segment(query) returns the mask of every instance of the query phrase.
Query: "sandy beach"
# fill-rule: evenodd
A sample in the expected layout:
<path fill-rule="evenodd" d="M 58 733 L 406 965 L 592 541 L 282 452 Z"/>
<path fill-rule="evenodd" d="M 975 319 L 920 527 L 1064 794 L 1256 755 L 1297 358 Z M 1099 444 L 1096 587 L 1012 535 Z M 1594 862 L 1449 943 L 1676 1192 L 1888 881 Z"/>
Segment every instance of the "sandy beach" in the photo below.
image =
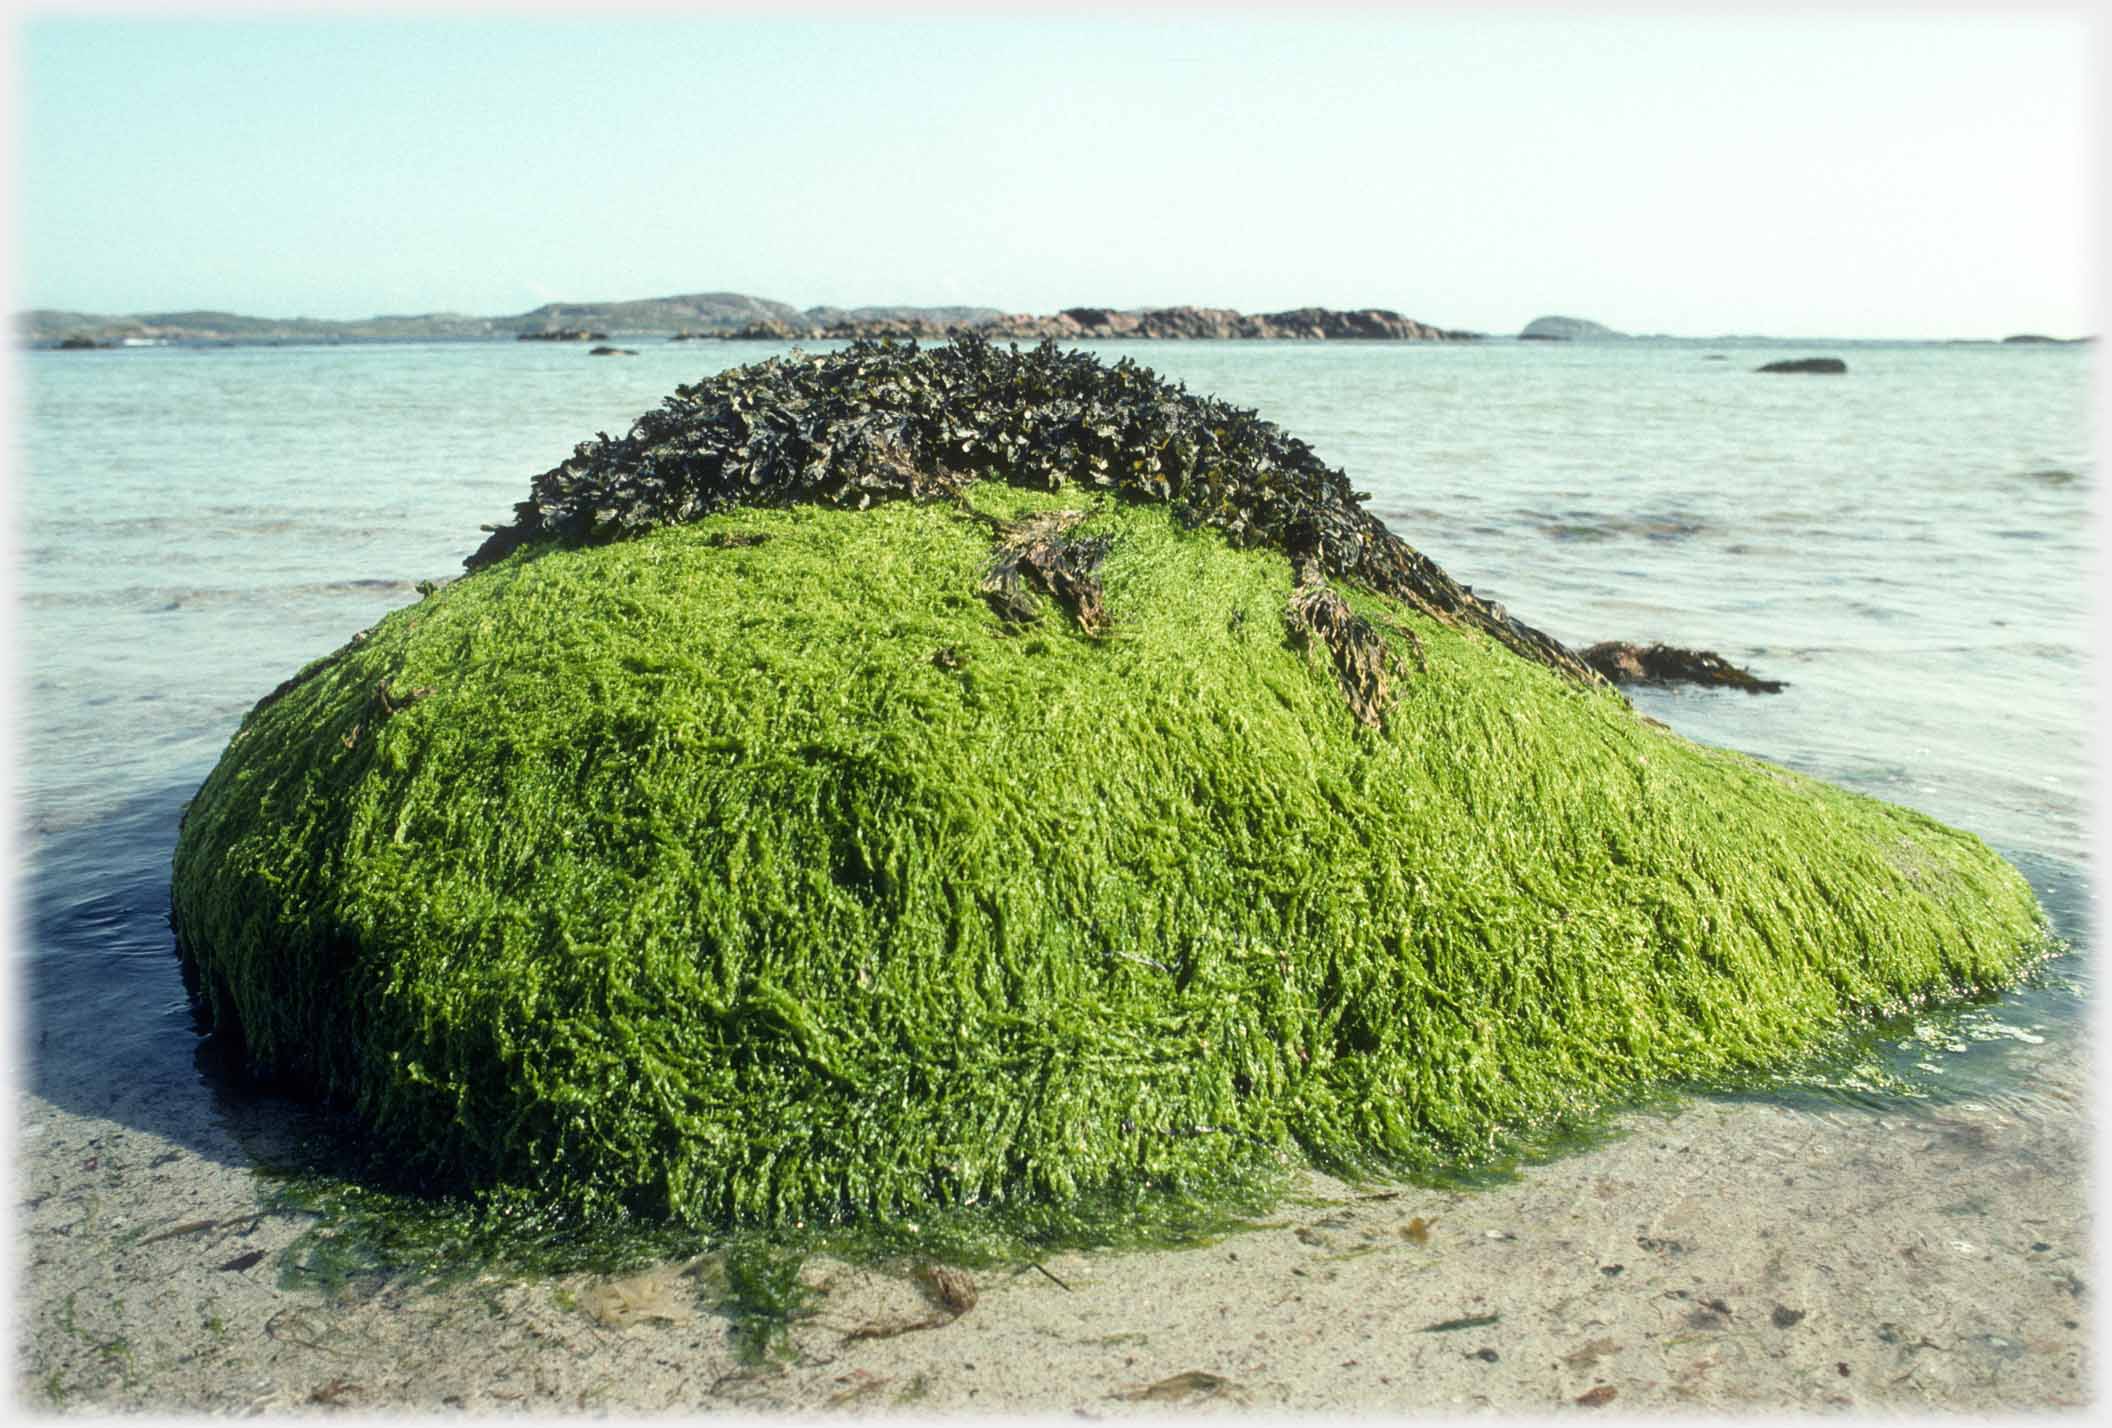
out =
<path fill-rule="evenodd" d="M 52 1051 L 17 1094 L 16 1397 L 34 1412 L 318 1413 L 771 1411 L 1053 1413 L 1093 1418 L 1177 1409 L 1243 1412 L 2011 1412 L 2077 1409 L 2092 1400 L 2095 1377 L 2087 1067 L 2050 1055 L 2027 1104 L 1901 1105 L 1885 1111 L 1709 1101 L 1623 1119 L 1609 1141 L 1472 1192 L 1352 1186 L 1312 1175 L 1258 1227 L 1178 1252 L 1060 1253 L 1035 1268 L 977 1272 L 967 1285 L 816 1260 L 802 1272 L 817 1294 L 778 1359 L 744 1367 L 703 1265 L 675 1265 L 627 1280 L 479 1280 L 445 1290 L 362 1282 L 335 1296 L 277 1288 L 276 1255 L 306 1227 L 302 1217 L 261 1214 L 249 1154 L 286 1131 L 296 1112 L 270 1100 L 235 1102 L 190 1076 L 118 1078 L 94 1055 Z"/>

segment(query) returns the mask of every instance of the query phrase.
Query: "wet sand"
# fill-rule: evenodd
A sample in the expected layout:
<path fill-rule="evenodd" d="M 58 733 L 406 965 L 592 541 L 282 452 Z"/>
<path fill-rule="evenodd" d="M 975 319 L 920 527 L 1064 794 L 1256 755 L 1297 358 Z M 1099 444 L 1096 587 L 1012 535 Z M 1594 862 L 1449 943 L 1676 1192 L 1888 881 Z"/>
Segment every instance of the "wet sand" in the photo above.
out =
<path fill-rule="evenodd" d="M 672 1410 L 1041 1413 L 1092 1418 L 1164 1411 L 1301 1412 L 2017 1412 L 2080 1409 L 2095 1393 L 2088 1072 L 2080 1055 L 2048 1056 L 2028 1101 L 1809 1110 L 1749 1102 L 1689 1102 L 1674 1114 L 1625 1117 L 1614 1139 L 1474 1192 L 1350 1186 L 1314 1175 L 1260 1227 L 1184 1251 L 1057 1254 L 1037 1269 L 978 1272 L 950 1304 L 927 1279 L 815 1260 L 802 1273 L 818 1294 L 777 1361 L 744 1367 L 698 1265 L 628 1279 L 486 1280 L 439 1291 L 368 1281 L 334 1296 L 278 1288 L 274 1256 L 306 1228 L 303 1218 L 260 1215 L 250 1152 L 284 1128 L 289 1111 L 268 1101 L 236 1104 L 180 1073 L 125 1079 L 81 1027 L 70 1050 L 47 1045 L 17 1089 L 16 1400 L 29 1411 L 646 1413 Z"/>

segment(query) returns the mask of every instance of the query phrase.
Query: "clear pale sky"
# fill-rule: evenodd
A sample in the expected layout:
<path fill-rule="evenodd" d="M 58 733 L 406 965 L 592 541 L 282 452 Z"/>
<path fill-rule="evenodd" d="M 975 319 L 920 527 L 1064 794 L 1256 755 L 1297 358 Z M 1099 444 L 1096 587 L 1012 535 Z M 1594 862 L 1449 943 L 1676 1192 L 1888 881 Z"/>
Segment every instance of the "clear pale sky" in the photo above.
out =
<path fill-rule="evenodd" d="M 1546 312 L 1588 317 L 1629 332 L 1910 337 L 2082 334 L 2098 327 L 2101 40 L 2085 10 L 1724 17 L 1572 13 L 1099 11 L 1028 17 L 532 15 L 168 19 L 52 13 L 17 25 L 13 306 L 118 313 L 195 308 L 339 318 L 410 312 L 518 313 L 541 303 L 731 290 L 797 304 L 965 303 L 1044 313 L 1068 305 L 1381 306 L 1438 324 L 1505 333 Z"/>

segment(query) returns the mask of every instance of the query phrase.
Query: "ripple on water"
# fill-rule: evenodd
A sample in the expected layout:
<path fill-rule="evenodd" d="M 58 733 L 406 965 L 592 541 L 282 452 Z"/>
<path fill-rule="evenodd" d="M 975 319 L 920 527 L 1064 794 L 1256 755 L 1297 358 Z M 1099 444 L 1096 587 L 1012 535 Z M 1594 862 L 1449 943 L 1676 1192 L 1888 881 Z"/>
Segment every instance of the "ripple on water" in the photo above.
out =
<path fill-rule="evenodd" d="M 21 597 L 23 605 L 32 609 L 131 609 L 161 612 L 212 606 L 249 605 L 288 598 L 323 598 L 347 595 L 408 595 L 416 592 L 417 582 L 396 578 L 367 577 L 251 588 L 218 587 L 214 588 L 132 586 L 106 590 L 66 590 L 29 592 Z"/>
<path fill-rule="evenodd" d="M 1699 517 L 1683 513 L 1627 513 L 1575 510 L 1558 513 L 1524 510 L 1517 513 L 1518 520 L 1556 541 L 1602 542 L 1623 539 L 1643 539 L 1662 542 L 1680 541 L 1711 532 L 1711 525 Z"/>

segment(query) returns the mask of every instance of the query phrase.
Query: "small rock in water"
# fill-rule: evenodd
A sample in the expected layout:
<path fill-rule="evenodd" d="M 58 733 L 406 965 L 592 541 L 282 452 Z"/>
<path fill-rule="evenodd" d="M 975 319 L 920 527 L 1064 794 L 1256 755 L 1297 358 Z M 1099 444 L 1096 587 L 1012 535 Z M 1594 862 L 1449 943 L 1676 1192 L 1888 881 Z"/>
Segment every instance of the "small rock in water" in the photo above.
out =
<path fill-rule="evenodd" d="M 1818 357 L 1784 360 L 1765 364 L 1754 370 L 1765 373 L 1844 374 L 1847 370 L 1845 362 L 1841 359 L 1829 357 Z"/>

